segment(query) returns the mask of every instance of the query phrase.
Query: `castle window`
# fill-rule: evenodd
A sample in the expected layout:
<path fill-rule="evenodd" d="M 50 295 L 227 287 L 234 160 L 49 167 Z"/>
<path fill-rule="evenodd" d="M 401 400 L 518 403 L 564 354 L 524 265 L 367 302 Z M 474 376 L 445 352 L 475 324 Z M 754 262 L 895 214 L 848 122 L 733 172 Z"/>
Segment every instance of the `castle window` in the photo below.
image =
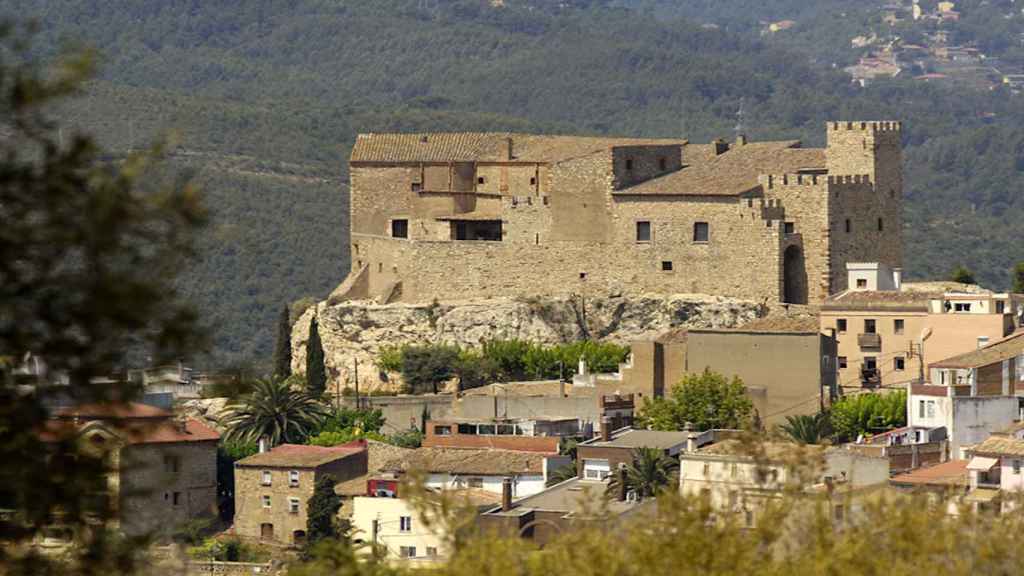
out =
<path fill-rule="evenodd" d="M 706 222 L 695 222 L 693 228 L 693 242 L 709 242 L 709 224 Z"/>
<path fill-rule="evenodd" d="M 667 169 L 667 161 L 664 157 L 662 157 L 658 159 L 659 164 L 659 170 L 662 171 L 666 171 Z"/>
<path fill-rule="evenodd" d="M 883 220 L 880 216 L 877 221 L 877 227 L 878 231 L 883 231 L 884 225 Z"/>
<path fill-rule="evenodd" d="M 408 238 L 408 219 L 394 219 L 391 223 L 391 236 L 395 238 Z"/>
<path fill-rule="evenodd" d="M 636 242 L 651 242 L 651 221 L 638 221 L 636 224 Z"/>
<path fill-rule="evenodd" d="M 480 184 L 485 184 L 486 180 L 487 179 L 483 176 L 479 176 L 477 179 L 477 183 Z"/>
<path fill-rule="evenodd" d="M 901 371 L 905 370 L 905 359 L 902 357 L 895 357 L 894 360 L 894 370 Z"/>
<path fill-rule="evenodd" d="M 845 223 L 845 229 L 846 233 L 850 233 L 852 228 L 851 227 L 851 220 L 846 218 Z"/>
<path fill-rule="evenodd" d="M 422 191 L 422 183 L 417 182 L 413 182 L 411 185 L 411 190 L 414 192 L 418 192 Z"/>
<path fill-rule="evenodd" d="M 664 271 L 672 271 L 673 269 L 673 265 L 672 261 L 662 261 L 661 264 L 661 270 Z"/>
<path fill-rule="evenodd" d="M 535 186 L 537 182 L 537 181 L 536 177 L 531 177 L 530 180 L 530 184 L 531 186 Z"/>
<path fill-rule="evenodd" d="M 784 225 L 784 233 L 788 235 L 794 234 L 795 232 L 795 223 L 791 222 L 785 222 Z"/>
<path fill-rule="evenodd" d="M 579 279 L 584 280 L 587 278 L 587 273 L 585 272 L 580 272 L 579 275 Z"/>
<path fill-rule="evenodd" d="M 630 172 L 633 168 L 633 160 L 631 159 L 626 159 L 625 162 L 625 169 Z"/>

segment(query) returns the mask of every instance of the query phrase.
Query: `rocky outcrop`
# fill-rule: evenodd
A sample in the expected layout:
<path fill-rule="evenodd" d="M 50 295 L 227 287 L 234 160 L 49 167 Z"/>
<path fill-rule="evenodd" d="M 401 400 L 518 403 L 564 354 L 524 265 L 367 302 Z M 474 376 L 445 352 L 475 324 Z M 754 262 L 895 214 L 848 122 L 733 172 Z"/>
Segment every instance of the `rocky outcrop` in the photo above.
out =
<path fill-rule="evenodd" d="M 225 409 L 229 402 L 229 398 L 209 398 L 205 399 L 187 400 L 179 404 L 175 410 L 180 414 L 198 420 L 222 433 L 226 430 L 221 422 L 222 418 L 227 413 Z"/>
<path fill-rule="evenodd" d="M 389 345 L 443 343 L 474 347 L 490 339 L 515 338 L 550 344 L 573 341 L 586 337 L 623 343 L 653 338 L 670 330 L 683 327 L 704 328 L 733 327 L 756 318 L 763 312 L 757 303 L 730 298 L 688 294 L 665 296 L 622 296 L 587 298 L 537 299 L 495 299 L 423 304 L 378 304 L 367 301 L 323 302 L 306 310 L 294 324 L 292 336 L 292 368 L 295 373 L 305 373 L 306 348 L 311 320 L 316 317 L 323 346 L 331 391 L 354 386 L 353 374 L 358 363 L 359 391 L 394 390 L 398 384 L 378 369 L 375 362 L 381 348 Z"/>

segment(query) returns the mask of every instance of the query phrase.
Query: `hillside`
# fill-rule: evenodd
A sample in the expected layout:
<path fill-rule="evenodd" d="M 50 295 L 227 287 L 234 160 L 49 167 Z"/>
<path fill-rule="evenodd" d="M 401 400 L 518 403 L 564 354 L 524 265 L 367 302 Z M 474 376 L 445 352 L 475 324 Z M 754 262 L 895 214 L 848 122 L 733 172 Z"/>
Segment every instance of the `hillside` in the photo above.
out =
<path fill-rule="evenodd" d="M 270 350 L 274 318 L 281 304 L 303 297 L 326 295 L 347 270 L 345 159 L 356 132 L 398 130 L 503 130 L 689 137 L 697 141 L 732 136 L 741 99 L 744 103 L 744 127 L 752 139 L 802 137 L 808 145 L 822 145 L 824 120 L 897 118 L 906 121 L 908 188 L 907 268 L 910 278 L 941 276 L 960 262 L 974 268 L 983 283 L 1007 288 L 1009 267 L 1024 256 L 1018 243 L 1024 140 L 1015 129 L 1024 119 L 1021 99 L 1005 92 L 969 93 L 927 84 L 891 81 L 860 89 L 810 53 L 813 42 L 776 42 L 751 33 L 756 12 L 733 28 L 704 27 L 717 3 L 693 2 L 706 13 L 656 11 L 630 2 L 506 2 L 502 9 L 482 0 L 297 0 L 286 2 L 71 0 L 7 0 L 0 14 L 38 17 L 37 54 L 50 56 L 73 40 L 93 46 L 102 54 L 102 73 L 83 96 L 61 110 L 65 119 L 96 134 L 115 151 L 139 147 L 172 128 L 180 134 L 171 167 L 193 171 L 207 192 L 214 222 L 202 240 L 203 258 L 182 280 L 215 330 L 215 363 L 245 357 L 263 360 Z M 828 16 L 837 29 L 856 29 L 862 14 Z M 808 3 L 820 19 L 833 0 Z M 807 38 L 836 36 L 823 27 Z"/>

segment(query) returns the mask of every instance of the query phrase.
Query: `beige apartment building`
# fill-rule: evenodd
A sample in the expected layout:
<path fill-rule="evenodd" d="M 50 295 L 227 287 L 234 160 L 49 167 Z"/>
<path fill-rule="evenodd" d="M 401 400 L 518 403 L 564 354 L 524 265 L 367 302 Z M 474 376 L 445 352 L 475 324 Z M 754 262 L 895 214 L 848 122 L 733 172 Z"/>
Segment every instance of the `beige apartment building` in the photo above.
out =
<path fill-rule="evenodd" d="M 252 455 L 235 463 L 235 532 L 241 536 L 281 544 L 300 545 L 305 542 L 307 525 L 307 502 L 313 494 L 316 481 L 328 473 L 339 483 L 367 474 L 367 449 L 365 441 L 356 441 L 339 446 L 330 447 L 284 444 L 265 452 Z"/>
<path fill-rule="evenodd" d="M 920 285 L 902 285 L 899 270 L 873 263 L 848 265 L 849 289 L 828 298 L 822 306 L 820 315 L 821 331 L 835 331 L 838 342 L 838 380 L 840 388 L 855 388 L 889 386 L 927 379 L 926 369 L 930 363 L 983 347 L 1012 333 L 1018 325 L 1019 297 L 1011 294 L 996 294 L 979 288 L 949 283 L 932 283 Z"/>

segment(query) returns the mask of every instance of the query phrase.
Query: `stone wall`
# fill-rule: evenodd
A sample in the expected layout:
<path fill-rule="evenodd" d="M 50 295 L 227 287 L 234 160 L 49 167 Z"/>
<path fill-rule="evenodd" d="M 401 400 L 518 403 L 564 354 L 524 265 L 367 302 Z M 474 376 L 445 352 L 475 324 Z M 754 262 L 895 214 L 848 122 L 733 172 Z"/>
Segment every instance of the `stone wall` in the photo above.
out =
<path fill-rule="evenodd" d="M 638 340 L 649 340 L 671 329 L 681 327 L 732 327 L 755 318 L 763 310 L 756 302 L 686 293 L 667 296 L 569 297 L 540 299 L 516 299 L 508 298 L 425 304 L 377 304 L 365 301 L 347 301 L 334 304 L 323 302 L 307 310 L 294 325 L 292 339 L 292 370 L 297 373 L 305 373 L 306 347 L 311 319 L 316 315 L 325 354 L 330 390 L 352 387 L 354 362 L 359 361 L 360 391 L 397 390 L 400 384 L 377 370 L 375 363 L 381 347 L 386 345 L 448 343 L 474 348 L 487 339 L 516 338 L 547 344 L 575 341 L 587 335 L 626 344 Z"/>
<path fill-rule="evenodd" d="M 216 441 L 129 445 L 121 450 L 120 471 L 120 517 L 122 530 L 130 536 L 152 533 L 169 535 L 193 518 L 216 516 L 217 510 Z M 176 471 L 170 463 L 172 458 L 177 461 Z"/>

